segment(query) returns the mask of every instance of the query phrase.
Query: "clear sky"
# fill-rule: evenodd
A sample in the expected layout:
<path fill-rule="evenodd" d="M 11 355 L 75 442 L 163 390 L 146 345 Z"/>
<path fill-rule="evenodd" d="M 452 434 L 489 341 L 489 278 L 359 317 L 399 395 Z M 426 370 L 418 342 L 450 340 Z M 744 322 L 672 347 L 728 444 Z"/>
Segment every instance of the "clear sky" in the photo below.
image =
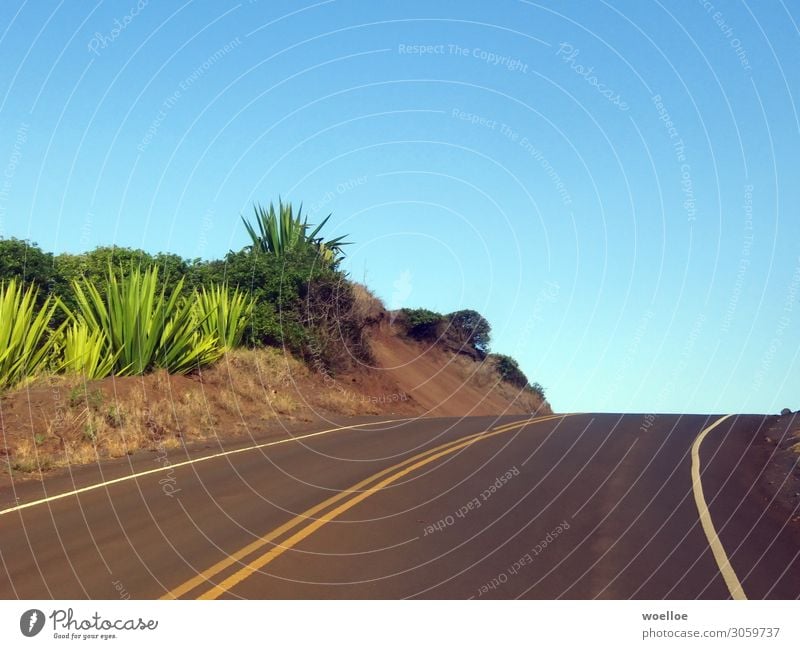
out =
<path fill-rule="evenodd" d="M 365 280 L 392 307 L 475 308 L 494 324 L 494 350 L 515 355 L 530 378 L 542 384 L 557 411 L 764 412 L 800 407 L 800 124 L 796 102 L 800 85 L 800 10 L 795 3 L 630 0 L 610 2 L 445 1 L 384 1 L 73 2 L 5 0 L 0 8 L 0 236 L 30 238 L 47 250 L 76 252 L 109 243 L 211 259 L 247 244 L 239 216 L 277 197 L 304 203 L 314 221 L 332 212 L 327 235 L 349 234 L 354 242 L 346 266 L 354 279 Z"/>

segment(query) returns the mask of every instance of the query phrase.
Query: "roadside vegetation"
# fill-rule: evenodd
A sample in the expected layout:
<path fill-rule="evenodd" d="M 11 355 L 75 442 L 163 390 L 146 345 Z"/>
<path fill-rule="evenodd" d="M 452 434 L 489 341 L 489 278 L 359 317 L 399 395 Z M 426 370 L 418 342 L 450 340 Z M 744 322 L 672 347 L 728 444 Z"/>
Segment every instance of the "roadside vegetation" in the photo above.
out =
<path fill-rule="evenodd" d="M 421 308 L 419 309 L 404 309 L 399 312 L 397 320 L 405 329 L 408 336 L 417 340 L 436 344 L 455 353 L 468 356 L 476 360 L 483 361 L 487 368 L 498 375 L 501 380 L 521 390 L 535 395 L 542 401 L 546 399 L 544 388 L 538 383 L 531 383 L 514 358 L 502 354 L 490 353 L 491 335 L 491 327 L 488 321 L 480 314 L 472 310 L 462 310 L 448 314 L 443 314 Z"/>
<path fill-rule="evenodd" d="M 402 309 L 400 313 L 400 321 L 406 325 L 408 335 L 418 340 L 443 343 L 456 351 L 484 358 L 488 352 L 491 340 L 491 327 L 487 320 L 474 310 L 461 310 L 446 315 L 425 309 Z"/>
<path fill-rule="evenodd" d="M 331 371 L 345 369 L 341 351 L 333 345 L 333 331 L 357 359 L 368 354 L 361 341 L 356 288 L 339 268 L 346 243 L 341 236 L 326 242 L 319 233 L 328 218 L 312 230 L 300 210 L 281 202 L 277 208 L 256 206 L 256 225 L 244 220 L 253 244 L 215 261 L 188 260 L 169 254 L 104 246 L 79 255 L 46 253 L 31 243 L 14 239 L 0 240 L 0 390 L 7 390 L 43 374 L 78 374 L 90 379 L 143 374 L 160 368 L 180 375 L 214 364 L 226 351 L 240 347 L 278 346 L 306 358 L 320 358 Z"/>
<path fill-rule="evenodd" d="M 251 243 L 216 260 L 184 259 L 178 255 L 104 246 L 81 254 L 50 254 L 32 243 L 16 239 L 0 239 L 0 396 L 24 387 L 43 414 L 39 417 L 30 406 L 30 434 L 10 450 L 4 436 L 10 420 L 25 429 L 24 415 L 4 412 L 0 455 L 13 453 L 15 470 L 32 471 L 129 453 L 136 449 L 176 445 L 181 438 L 212 436 L 219 416 L 239 417 L 245 427 L 263 425 L 263 405 L 269 405 L 269 417 L 306 417 L 317 408 L 346 415 L 376 413 L 374 406 L 344 391 L 325 389 L 331 377 L 374 361 L 366 332 L 386 314 L 383 305 L 366 287 L 351 281 L 340 267 L 348 241 L 343 236 L 327 240 L 320 234 L 328 219 L 310 225 L 301 210 L 281 201 L 266 208 L 255 205 L 254 220 L 242 219 Z M 484 317 L 469 309 L 445 315 L 420 309 L 402 311 L 400 320 L 411 338 L 439 343 L 444 349 L 476 359 L 499 372 L 503 382 L 545 396 L 538 384 L 530 385 L 513 359 L 489 353 L 491 328 Z M 302 381 L 312 393 L 307 400 L 288 396 Z M 45 404 L 56 400 L 56 413 L 45 416 Z M 201 380 L 200 390 L 184 382 Z M 114 376 L 112 388 L 101 380 Z"/>

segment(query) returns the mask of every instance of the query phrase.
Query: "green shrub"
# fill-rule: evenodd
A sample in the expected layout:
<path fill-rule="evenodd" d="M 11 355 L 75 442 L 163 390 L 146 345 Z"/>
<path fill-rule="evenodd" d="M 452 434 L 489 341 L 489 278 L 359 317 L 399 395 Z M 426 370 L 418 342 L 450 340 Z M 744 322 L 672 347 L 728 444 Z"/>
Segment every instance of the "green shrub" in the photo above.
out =
<path fill-rule="evenodd" d="M 323 273 L 308 284 L 303 303 L 303 317 L 308 337 L 303 353 L 305 359 L 312 367 L 321 365 L 335 373 L 347 369 L 357 362 L 374 362 L 367 337 L 367 327 L 376 322 L 376 316 L 359 301 L 364 297 L 342 273 Z"/>
<path fill-rule="evenodd" d="M 139 249 L 111 246 L 101 246 L 87 252 L 75 255 L 66 253 L 57 255 L 54 259 L 55 275 L 54 289 L 69 312 L 78 308 L 76 296 L 73 289 L 73 282 L 80 280 L 88 280 L 97 288 L 101 296 L 105 296 L 105 289 L 109 266 L 121 277 L 127 277 L 134 269 L 153 267 L 158 269 L 158 289 L 165 288 L 168 293 L 173 292 L 179 281 L 189 272 L 190 264 L 177 255 L 166 253 L 151 254 Z M 60 313 L 56 313 L 57 319 L 65 316 Z M 192 291 L 184 290 L 184 295 L 189 295 Z"/>
<path fill-rule="evenodd" d="M 526 388 L 529 384 L 528 378 L 521 369 L 517 361 L 513 358 L 509 356 L 500 354 L 493 354 L 489 357 L 494 363 L 497 370 L 502 380 L 520 388 Z"/>
<path fill-rule="evenodd" d="M 35 243 L 10 237 L 9 239 L 0 239 L 0 282 L 7 282 L 13 279 L 28 287 L 32 286 L 38 289 L 35 301 L 36 307 L 41 308 L 52 292 L 58 294 L 63 287 L 63 282 L 55 266 L 53 254 L 43 252 Z"/>
<path fill-rule="evenodd" d="M 253 254 L 247 250 L 231 252 L 222 260 L 195 264 L 189 269 L 188 284 L 198 290 L 211 283 L 225 284 L 248 292 L 254 304 L 241 339 L 248 345 L 282 347 L 301 356 L 315 366 L 330 369 L 344 369 L 353 359 L 368 360 L 369 350 L 363 339 L 365 320 L 358 305 L 354 288 L 345 275 L 333 265 L 322 263 L 316 250 L 311 247 L 297 247 L 281 254 Z"/>
<path fill-rule="evenodd" d="M 199 289 L 212 283 L 225 284 L 248 292 L 253 301 L 253 310 L 244 330 L 243 339 L 249 345 L 284 346 L 293 351 L 300 351 L 307 339 L 303 324 L 303 298 L 308 286 L 321 272 L 320 264 L 315 264 L 315 255 L 308 251 L 293 251 L 282 257 L 264 254 L 251 254 L 247 251 L 229 252 L 225 259 L 197 265 L 189 272 L 190 283 Z"/>
<path fill-rule="evenodd" d="M 528 385 L 527 388 L 529 391 L 537 395 L 543 402 L 546 400 L 545 391 L 543 387 L 537 382 Z"/>
<path fill-rule="evenodd" d="M 488 354 L 491 335 L 491 327 L 488 321 L 479 313 L 473 310 L 462 310 L 451 313 L 447 317 L 449 324 L 447 331 L 451 341 L 460 346 L 468 346 L 483 355 Z"/>
<path fill-rule="evenodd" d="M 445 323 L 446 319 L 444 315 L 424 308 L 417 309 L 405 309 L 401 310 L 402 317 L 406 325 L 407 334 L 412 337 L 418 340 L 435 340 L 441 334 L 441 326 Z"/>
<path fill-rule="evenodd" d="M 48 345 L 40 366 L 81 375 L 88 380 L 110 375 L 139 374 L 161 366 L 173 372 L 185 372 L 214 360 L 225 350 L 240 344 L 280 346 L 330 368 L 347 366 L 355 359 L 368 360 L 371 354 L 364 336 L 365 328 L 382 317 L 383 306 L 357 290 L 338 267 L 346 244 L 342 236 L 325 241 L 319 234 L 328 217 L 314 228 L 302 213 L 279 201 L 278 206 L 255 207 L 256 223 L 245 222 L 252 245 L 214 261 L 186 260 L 174 254 L 152 254 L 132 248 L 105 246 L 79 254 L 50 255 L 28 241 L 0 239 L 0 281 L 14 279 L 41 288 L 31 294 L 38 309 L 47 306 L 41 318 L 41 343 Z M 58 334 L 47 336 L 48 326 Z"/>

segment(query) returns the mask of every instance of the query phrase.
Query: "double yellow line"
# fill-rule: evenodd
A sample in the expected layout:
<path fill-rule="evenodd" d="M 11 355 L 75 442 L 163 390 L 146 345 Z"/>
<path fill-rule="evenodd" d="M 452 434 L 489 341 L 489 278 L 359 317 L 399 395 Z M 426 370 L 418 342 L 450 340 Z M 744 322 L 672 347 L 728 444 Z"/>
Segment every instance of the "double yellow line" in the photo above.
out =
<path fill-rule="evenodd" d="M 287 522 L 210 567 L 162 596 L 161 599 L 177 599 L 206 584 L 213 583 L 212 579 L 235 564 L 243 564 L 243 567 L 199 595 L 198 599 L 216 599 L 302 541 L 323 526 L 375 493 L 422 467 L 450 454 L 454 453 L 475 443 L 529 425 L 558 419 L 569 415 L 553 415 L 509 424 L 467 436 L 430 449 L 375 474 L 296 516 Z M 272 546 L 267 552 L 244 564 L 245 559 L 268 545 Z M 272 542 L 305 523 L 307 524 L 279 544 Z M 317 517 L 317 514 L 344 500 L 346 501 Z"/>

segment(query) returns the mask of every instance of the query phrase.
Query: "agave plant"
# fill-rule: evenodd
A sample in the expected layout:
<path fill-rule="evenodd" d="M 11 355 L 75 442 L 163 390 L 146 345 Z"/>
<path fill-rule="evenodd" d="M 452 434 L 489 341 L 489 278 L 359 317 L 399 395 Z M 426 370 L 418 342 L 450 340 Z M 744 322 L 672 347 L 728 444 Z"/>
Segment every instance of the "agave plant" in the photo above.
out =
<path fill-rule="evenodd" d="M 226 351 L 239 346 L 248 320 L 252 313 L 254 301 L 243 292 L 236 289 L 232 292 L 228 289 L 227 285 L 212 285 L 208 290 L 204 287 L 194 295 L 195 316 L 203 333 L 210 337 L 216 336 L 218 342 Z"/>
<path fill-rule="evenodd" d="M 138 375 L 157 367 L 164 368 L 173 373 L 186 373 L 198 367 L 212 363 L 223 354 L 216 336 L 209 336 L 201 331 L 202 321 L 198 321 L 194 304 L 182 298 L 183 278 L 178 282 L 168 296 L 165 287 L 158 289 L 158 268 L 150 267 L 145 270 L 134 269 L 126 276 L 120 278 L 109 265 L 104 297 L 94 284 L 86 279 L 73 281 L 73 287 L 79 312 L 73 319 L 84 322 L 92 335 L 102 334 L 105 345 L 104 352 L 106 361 L 113 356 L 113 373 L 120 375 Z"/>
<path fill-rule="evenodd" d="M 332 264 L 340 260 L 343 255 L 342 247 L 349 244 L 343 235 L 327 241 L 318 235 L 329 219 L 329 215 L 309 233 L 310 225 L 302 214 L 302 203 L 295 216 L 291 202 L 284 204 L 280 199 L 277 212 L 272 202 L 267 210 L 258 204 L 254 205 L 257 229 L 247 220 L 241 217 L 252 241 L 252 250 L 281 256 L 303 246 L 314 247 L 326 263 Z"/>
<path fill-rule="evenodd" d="M 87 379 L 100 379 L 110 375 L 114 371 L 119 352 L 112 352 L 104 331 L 97 329 L 91 329 L 87 322 L 81 319 L 73 319 L 64 331 L 61 346 L 63 347 L 61 368 L 63 372 L 80 374 Z"/>
<path fill-rule="evenodd" d="M 6 284 L 0 284 L 0 390 L 4 390 L 19 384 L 43 370 L 49 362 L 56 336 L 50 334 L 48 327 L 56 307 L 55 301 L 48 297 L 40 309 L 36 307 L 37 288 L 30 286 L 25 290 L 14 278 Z"/>

